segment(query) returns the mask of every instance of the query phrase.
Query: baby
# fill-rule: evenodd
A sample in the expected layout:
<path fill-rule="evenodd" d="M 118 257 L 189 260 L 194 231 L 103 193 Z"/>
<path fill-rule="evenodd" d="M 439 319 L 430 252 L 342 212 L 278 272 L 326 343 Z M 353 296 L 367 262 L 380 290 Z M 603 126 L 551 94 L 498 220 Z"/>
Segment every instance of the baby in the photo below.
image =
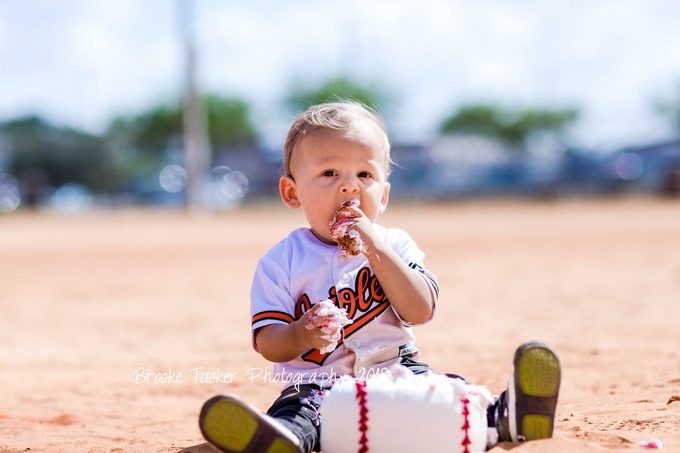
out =
<path fill-rule="evenodd" d="M 407 369 L 416 374 L 436 372 L 420 361 L 411 326 L 429 322 L 436 314 L 439 291 L 436 278 L 424 265 L 424 254 L 404 230 L 382 227 L 375 221 L 386 208 L 389 200 L 390 145 L 384 124 L 374 113 L 355 103 L 341 102 L 314 106 L 295 117 L 284 144 L 284 174 L 278 187 L 283 203 L 292 209 L 301 208 L 310 227 L 295 229 L 258 261 L 251 289 L 252 342 L 255 350 L 274 364 L 274 371 L 301 377 L 287 384 L 266 415 L 234 395 L 219 395 L 205 402 L 198 422 L 204 437 L 214 446 L 224 452 L 307 452 L 320 450 L 321 407 L 326 389 L 343 376 L 363 379 L 377 373 Z M 488 409 L 488 427 L 495 428 L 502 442 L 551 437 L 561 371 L 556 354 L 543 343 L 526 343 L 517 350 L 510 386 Z"/>

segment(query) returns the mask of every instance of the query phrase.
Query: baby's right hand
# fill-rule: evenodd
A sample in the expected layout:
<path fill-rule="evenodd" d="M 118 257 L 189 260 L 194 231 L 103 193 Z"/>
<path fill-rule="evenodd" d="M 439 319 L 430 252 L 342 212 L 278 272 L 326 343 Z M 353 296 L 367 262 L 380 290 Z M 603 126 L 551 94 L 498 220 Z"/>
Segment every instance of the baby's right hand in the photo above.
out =
<path fill-rule="evenodd" d="M 317 326 L 310 329 L 306 326 L 313 324 L 309 321 L 321 307 L 320 303 L 311 307 L 300 319 L 295 322 L 296 336 L 300 345 L 310 349 L 321 349 L 332 343 L 324 338 L 322 338 L 328 334 L 321 331 L 321 326 Z"/>

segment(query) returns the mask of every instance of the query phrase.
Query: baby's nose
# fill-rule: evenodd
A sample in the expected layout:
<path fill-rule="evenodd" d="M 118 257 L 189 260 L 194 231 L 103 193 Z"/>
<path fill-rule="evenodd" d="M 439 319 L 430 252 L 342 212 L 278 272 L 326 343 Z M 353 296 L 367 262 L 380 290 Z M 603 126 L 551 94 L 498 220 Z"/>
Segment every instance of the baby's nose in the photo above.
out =
<path fill-rule="evenodd" d="M 349 193 L 358 191 L 358 186 L 353 184 L 347 184 L 342 186 L 341 191 L 343 193 Z"/>
<path fill-rule="evenodd" d="M 355 192 L 359 190 L 359 188 L 358 184 L 356 180 L 352 178 L 347 178 L 341 183 L 340 190 L 343 193 L 348 193 Z"/>

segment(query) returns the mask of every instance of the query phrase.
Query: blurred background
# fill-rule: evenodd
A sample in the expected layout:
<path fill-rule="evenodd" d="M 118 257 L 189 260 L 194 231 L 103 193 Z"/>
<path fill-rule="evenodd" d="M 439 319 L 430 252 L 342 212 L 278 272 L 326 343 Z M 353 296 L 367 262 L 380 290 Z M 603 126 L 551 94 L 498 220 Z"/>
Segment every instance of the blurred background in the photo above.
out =
<path fill-rule="evenodd" d="M 96 0 L 0 0 L 0 214 L 29 209 L 79 212 L 95 207 L 142 205 L 179 207 L 198 206 L 224 211 L 250 201 L 277 196 L 283 138 L 294 115 L 314 103 L 349 98 L 373 107 L 384 117 L 391 135 L 395 165 L 392 175 L 392 198 L 454 198 L 504 195 L 546 197 L 640 193 L 676 197 L 680 195 L 680 5 L 676 0 L 527 1 L 405 0 L 119 0 L 115 2 Z"/>

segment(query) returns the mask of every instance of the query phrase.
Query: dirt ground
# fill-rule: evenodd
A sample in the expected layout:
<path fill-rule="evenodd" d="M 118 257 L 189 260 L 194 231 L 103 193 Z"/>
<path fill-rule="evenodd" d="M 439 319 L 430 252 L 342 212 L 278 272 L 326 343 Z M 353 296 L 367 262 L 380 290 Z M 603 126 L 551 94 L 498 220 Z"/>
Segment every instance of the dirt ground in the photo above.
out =
<path fill-rule="evenodd" d="M 197 426 L 197 416 L 203 401 L 221 391 L 234 391 L 264 410 L 273 401 L 281 384 L 266 382 L 272 367 L 250 348 L 248 290 L 257 259 L 293 228 L 306 225 L 301 213 L 271 202 L 213 215 L 166 211 L 116 210 L 66 216 L 27 212 L 0 215 L 0 452 L 208 452 Z M 609 200 L 513 201 L 391 204 L 378 223 L 407 230 L 426 253 L 425 265 L 437 275 L 441 290 L 439 314 L 433 322 L 415 329 L 423 360 L 437 369 L 459 373 L 499 394 L 505 387 L 515 346 L 526 340 L 537 339 L 550 343 L 560 354 L 564 372 L 553 439 L 496 447 L 493 452 L 593 452 L 637 449 L 640 441 L 660 438 L 667 451 L 680 452 L 680 400 L 680 368 L 680 200 L 630 199 Z"/>

